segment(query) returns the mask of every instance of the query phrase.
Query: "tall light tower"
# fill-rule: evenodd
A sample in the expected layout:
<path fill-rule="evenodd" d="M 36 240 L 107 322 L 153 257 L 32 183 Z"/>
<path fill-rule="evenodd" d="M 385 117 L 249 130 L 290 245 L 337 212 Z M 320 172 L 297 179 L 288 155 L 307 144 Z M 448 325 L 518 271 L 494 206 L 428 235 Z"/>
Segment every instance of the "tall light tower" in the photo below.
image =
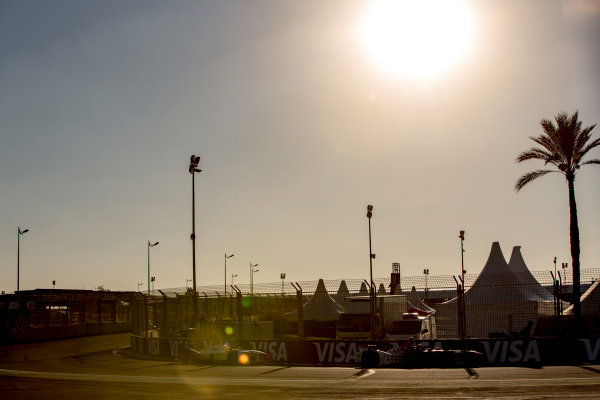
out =
<path fill-rule="evenodd" d="M 424 269 L 423 272 L 425 276 L 425 299 L 428 299 L 428 289 L 427 280 L 429 273 L 429 269 Z"/>
<path fill-rule="evenodd" d="M 463 287 L 464 289 L 464 276 L 466 272 L 464 268 L 464 253 L 465 251 L 463 245 L 465 238 L 465 232 L 464 230 L 460 230 L 459 237 L 461 241 L 461 274 Z"/>
<path fill-rule="evenodd" d="M 158 241 L 153 244 L 148 240 L 147 247 L 147 251 L 148 271 L 148 280 L 147 285 L 148 290 L 147 291 L 149 296 L 150 294 L 150 284 L 151 280 L 150 271 L 150 248 L 153 247 L 157 246 L 159 243 Z"/>
<path fill-rule="evenodd" d="M 376 320 L 375 311 L 376 293 L 373 280 L 373 276 L 372 261 L 375 257 L 372 251 L 371 230 L 371 221 L 373 206 L 368 204 L 367 209 L 367 213 L 369 233 L 370 272 L 370 305 L 371 335 L 371 339 L 375 339 L 376 333 Z"/>
<path fill-rule="evenodd" d="M 260 271 L 257 269 L 255 270 L 254 268 L 258 266 L 258 264 L 254 264 L 254 266 L 250 261 L 250 294 L 253 295 L 253 275 L 254 273 Z"/>
<path fill-rule="evenodd" d="M 226 280 L 227 276 L 227 259 L 232 257 L 235 255 L 233 254 L 227 255 L 227 253 L 225 253 L 224 258 L 224 281 L 225 279 L 224 286 L 224 296 L 227 296 L 227 284 Z"/>
<path fill-rule="evenodd" d="M 18 229 L 18 248 L 17 267 L 17 291 L 21 290 L 20 289 L 20 236 L 25 233 L 29 231 L 29 229 L 24 229 L 22 232 L 19 226 Z"/>
<path fill-rule="evenodd" d="M 284 294 L 284 281 L 286 277 L 286 274 L 285 273 L 281 273 L 280 276 L 281 281 L 282 279 L 282 297 Z"/>
<path fill-rule="evenodd" d="M 197 291 L 196 268 L 195 243 L 195 182 L 194 178 L 196 173 L 200 173 L 202 171 L 197 168 L 200 160 L 199 156 L 192 155 L 190 159 L 189 171 L 192 176 L 192 230 L 191 239 L 193 243 L 193 303 L 194 309 L 193 313 L 195 322 L 194 324 L 198 323 L 198 296 Z"/>

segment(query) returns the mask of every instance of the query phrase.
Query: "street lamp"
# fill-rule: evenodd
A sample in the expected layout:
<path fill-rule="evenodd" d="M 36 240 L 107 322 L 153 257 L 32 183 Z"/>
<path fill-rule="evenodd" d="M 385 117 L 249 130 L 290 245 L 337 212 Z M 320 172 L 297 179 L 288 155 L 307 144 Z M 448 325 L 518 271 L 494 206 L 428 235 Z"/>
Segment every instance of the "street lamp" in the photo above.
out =
<path fill-rule="evenodd" d="M 18 248 L 17 267 L 17 291 L 21 290 L 20 289 L 20 236 L 25 233 L 29 231 L 29 229 L 24 229 L 22 232 L 19 226 L 18 229 Z"/>
<path fill-rule="evenodd" d="M 187 289 L 189 282 L 192 280 L 190 278 L 186 278 L 186 287 Z"/>
<path fill-rule="evenodd" d="M 238 277 L 238 275 L 236 274 L 231 274 L 231 286 L 233 286 L 234 282 L 233 283 L 234 277 Z"/>
<path fill-rule="evenodd" d="M 367 209 L 367 216 L 368 220 L 369 234 L 370 272 L 370 301 L 371 339 L 375 339 L 375 333 L 376 329 L 375 325 L 376 323 L 375 310 L 376 294 L 374 286 L 373 278 L 372 265 L 372 261 L 375 257 L 375 255 L 372 251 L 371 238 L 371 221 L 373 206 L 368 204 Z"/>
<path fill-rule="evenodd" d="M 226 281 L 227 273 L 227 259 L 232 257 L 235 255 L 233 254 L 227 255 L 225 252 L 224 259 L 224 278 L 225 282 L 224 283 L 224 295 L 227 296 L 227 285 Z"/>
<path fill-rule="evenodd" d="M 254 264 L 254 266 L 250 261 L 250 294 L 253 295 L 253 275 L 254 273 L 259 271 L 258 269 L 254 270 L 254 268 L 258 266 L 258 264 Z"/>
<path fill-rule="evenodd" d="M 465 232 L 464 230 L 460 230 L 459 237 L 461 241 L 461 274 L 463 287 L 464 289 L 464 276 L 466 272 L 464 268 L 464 255 L 465 249 L 464 251 L 463 245 L 465 238 Z"/>
<path fill-rule="evenodd" d="M 192 155 L 190 159 L 189 171 L 192 176 L 192 230 L 191 239 L 193 243 L 193 290 L 194 320 L 195 320 L 194 324 L 198 323 L 198 307 L 196 279 L 196 268 L 195 245 L 195 182 L 194 178 L 196 173 L 200 173 L 202 171 L 197 168 L 200 160 L 199 156 Z"/>
<path fill-rule="evenodd" d="M 428 299 L 428 289 L 427 280 L 429 273 L 429 269 L 424 269 L 423 272 L 425 276 L 425 299 Z"/>
<path fill-rule="evenodd" d="M 139 282 L 137 283 L 138 287 L 137 291 L 140 292 L 140 286 L 143 286 L 144 283 L 143 282 Z"/>
<path fill-rule="evenodd" d="M 154 283 L 156 279 L 155 276 L 153 276 L 151 277 L 152 289 L 152 293 L 154 293 Z"/>
<path fill-rule="evenodd" d="M 286 277 L 286 274 L 285 273 L 281 273 L 280 276 L 281 281 L 282 279 L 282 297 L 284 294 L 284 281 Z"/>
<path fill-rule="evenodd" d="M 150 272 L 150 248 L 155 246 L 159 244 L 159 242 L 158 241 L 153 244 L 148 240 L 147 246 L 148 246 L 147 250 L 148 270 L 148 287 L 147 285 L 148 291 L 148 295 L 150 295 L 150 279 L 151 281 Z"/>

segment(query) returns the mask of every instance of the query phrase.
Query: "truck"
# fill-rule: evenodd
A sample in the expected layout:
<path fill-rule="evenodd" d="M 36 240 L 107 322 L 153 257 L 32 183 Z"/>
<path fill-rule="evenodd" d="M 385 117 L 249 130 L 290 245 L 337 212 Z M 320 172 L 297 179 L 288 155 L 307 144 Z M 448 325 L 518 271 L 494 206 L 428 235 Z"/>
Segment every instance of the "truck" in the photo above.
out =
<path fill-rule="evenodd" d="M 371 329 L 370 310 L 370 296 L 354 296 L 345 298 L 344 305 L 344 313 L 341 314 L 336 329 L 336 337 L 339 339 L 369 339 Z M 378 295 L 376 299 L 376 311 L 375 318 L 376 324 L 375 331 L 379 337 L 384 337 L 393 322 L 403 320 L 403 314 L 407 313 L 408 307 L 407 295 Z"/>
<path fill-rule="evenodd" d="M 422 316 L 416 313 L 404 313 L 401 320 L 392 321 L 385 334 L 385 340 L 402 341 L 412 338 L 416 340 L 432 340 L 437 338 L 437 329 L 434 315 Z"/>

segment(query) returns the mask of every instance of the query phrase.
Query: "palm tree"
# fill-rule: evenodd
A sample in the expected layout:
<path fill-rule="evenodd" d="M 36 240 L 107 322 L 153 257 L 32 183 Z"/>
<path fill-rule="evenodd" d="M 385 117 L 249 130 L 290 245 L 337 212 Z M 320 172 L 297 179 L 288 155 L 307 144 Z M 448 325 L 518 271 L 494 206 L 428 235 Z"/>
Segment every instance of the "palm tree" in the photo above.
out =
<path fill-rule="evenodd" d="M 553 165 L 557 169 L 550 169 L 538 170 L 527 173 L 520 177 L 516 183 L 515 188 L 517 192 L 537 178 L 553 172 L 560 172 L 565 176 L 568 186 L 570 214 L 570 239 L 573 273 L 573 302 L 575 318 L 575 328 L 577 333 L 581 333 L 580 274 L 580 243 L 577 213 L 574 188 L 574 183 L 577 170 L 583 165 L 592 164 L 600 164 L 600 159 L 595 159 L 583 161 L 583 157 L 592 149 L 600 145 L 600 138 L 591 141 L 591 132 L 596 125 L 582 129 L 582 125 L 578 118 L 577 110 L 571 117 L 565 112 L 561 112 L 555 117 L 556 125 L 551 120 L 543 119 L 540 123 L 544 133 L 538 137 L 529 137 L 542 148 L 534 147 L 522 153 L 517 157 L 516 161 L 521 162 L 533 159 L 544 161 L 545 165 Z"/>

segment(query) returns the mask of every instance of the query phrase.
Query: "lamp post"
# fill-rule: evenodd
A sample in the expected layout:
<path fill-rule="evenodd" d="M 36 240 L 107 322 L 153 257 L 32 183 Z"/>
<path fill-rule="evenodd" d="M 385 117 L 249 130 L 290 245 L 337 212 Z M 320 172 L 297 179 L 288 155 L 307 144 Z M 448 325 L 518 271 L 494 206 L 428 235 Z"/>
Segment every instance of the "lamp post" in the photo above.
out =
<path fill-rule="evenodd" d="M 144 283 L 143 282 L 139 282 L 137 283 L 138 287 L 137 291 L 140 292 L 140 286 L 143 286 Z"/>
<path fill-rule="evenodd" d="M 461 273 L 463 288 L 464 290 L 464 276 L 466 272 L 464 268 L 464 253 L 465 251 L 463 245 L 465 238 L 465 232 L 464 230 L 460 230 L 459 237 L 461 241 Z"/>
<path fill-rule="evenodd" d="M 231 274 L 231 286 L 235 285 L 234 284 L 234 277 L 238 277 L 238 275 L 236 274 Z"/>
<path fill-rule="evenodd" d="M 193 316 L 194 314 L 195 325 L 198 321 L 198 305 L 196 279 L 196 268 L 195 245 L 195 182 L 194 178 L 196 173 L 200 173 L 202 171 L 197 168 L 200 160 L 199 156 L 192 155 L 190 159 L 189 171 L 192 176 L 192 230 L 191 239 L 193 243 L 192 250 L 193 248 L 193 303 L 194 309 Z"/>
<path fill-rule="evenodd" d="M 154 276 L 151 277 L 152 289 L 152 293 L 154 292 L 154 288 L 156 277 Z"/>
<path fill-rule="evenodd" d="M 370 257 L 369 255 L 370 263 L 370 305 L 371 335 L 371 339 L 375 339 L 376 325 L 375 309 L 376 295 L 373 279 L 372 265 L 372 261 L 375 257 L 372 251 L 371 236 L 371 221 L 373 206 L 368 204 L 367 209 L 367 213 L 369 232 L 369 249 Z"/>
<path fill-rule="evenodd" d="M 254 270 L 254 268 L 258 266 L 258 264 L 254 264 L 254 266 L 250 261 L 250 291 L 251 297 L 253 294 L 253 275 L 254 273 L 259 271 L 258 269 Z"/>
<path fill-rule="evenodd" d="M 17 267 L 17 291 L 21 290 L 20 289 L 20 236 L 25 233 L 29 231 L 29 229 L 24 229 L 22 232 L 19 226 L 18 229 L 18 248 Z"/>
<path fill-rule="evenodd" d="M 227 273 L 227 259 L 232 257 L 235 255 L 233 254 L 227 255 L 225 252 L 224 259 L 224 295 L 227 296 L 227 285 L 226 281 Z"/>
<path fill-rule="evenodd" d="M 151 279 L 150 274 L 150 248 L 155 246 L 159 244 L 159 242 L 158 241 L 153 244 L 148 240 L 147 247 L 147 251 L 148 271 L 148 287 L 147 285 L 148 291 L 148 295 L 150 295 L 150 283 Z"/>
<path fill-rule="evenodd" d="M 281 273 L 280 276 L 281 281 L 282 279 L 282 297 L 284 294 L 284 281 L 286 277 L 286 274 L 285 273 Z"/>
<path fill-rule="evenodd" d="M 191 280 L 190 278 L 186 278 L 186 288 L 188 288 L 188 285 Z"/>
<path fill-rule="evenodd" d="M 429 273 L 429 269 L 424 269 L 423 272 L 425 276 L 425 298 L 427 301 L 428 297 L 428 289 L 427 280 Z"/>

